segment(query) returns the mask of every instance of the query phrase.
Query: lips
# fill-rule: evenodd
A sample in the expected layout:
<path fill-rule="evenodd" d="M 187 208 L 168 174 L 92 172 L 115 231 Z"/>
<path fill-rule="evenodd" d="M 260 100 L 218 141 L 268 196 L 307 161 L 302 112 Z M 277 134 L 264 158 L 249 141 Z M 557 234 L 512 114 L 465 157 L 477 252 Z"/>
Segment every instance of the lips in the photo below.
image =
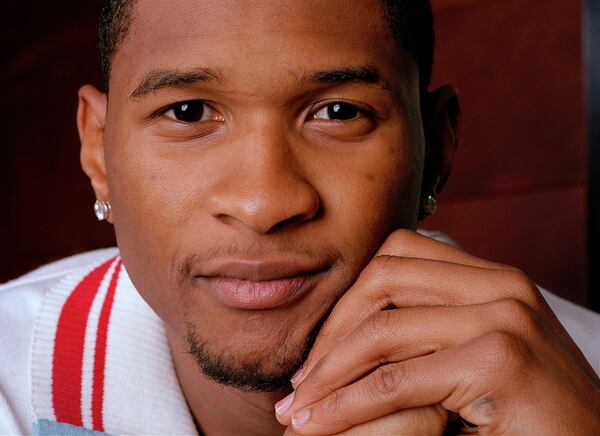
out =
<path fill-rule="evenodd" d="M 318 277 L 328 269 L 329 265 L 304 263 L 296 261 L 266 261 L 246 260 L 222 263 L 212 268 L 208 268 L 200 274 L 194 274 L 194 279 L 205 286 L 209 293 L 224 305 L 231 308 L 251 310 L 270 309 L 290 304 L 309 292 L 316 286 Z"/>

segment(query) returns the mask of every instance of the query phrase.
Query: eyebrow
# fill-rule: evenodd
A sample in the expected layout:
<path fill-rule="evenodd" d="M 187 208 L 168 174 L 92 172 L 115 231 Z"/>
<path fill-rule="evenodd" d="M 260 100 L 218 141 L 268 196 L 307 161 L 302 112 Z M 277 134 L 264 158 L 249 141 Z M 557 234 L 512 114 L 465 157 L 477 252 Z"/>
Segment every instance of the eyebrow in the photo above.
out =
<path fill-rule="evenodd" d="M 381 76 L 375 67 L 371 66 L 362 66 L 360 67 L 348 67 L 337 69 L 320 71 L 306 75 L 302 79 L 303 82 L 311 82 L 337 84 L 353 82 L 372 84 L 381 84 Z"/>
<path fill-rule="evenodd" d="M 142 97 L 148 94 L 164 88 L 182 86 L 198 82 L 203 82 L 218 81 L 220 77 L 218 73 L 214 70 L 209 68 L 198 68 L 191 70 L 155 70 L 148 73 L 130 95 L 130 98 L 135 99 Z"/>
<path fill-rule="evenodd" d="M 192 70 L 186 71 L 174 69 L 172 70 L 155 70 L 148 73 L 130 95 L 130 98 L 136 99 L 156 91 L 164 88 L 182 86 L 198 82 L 203 82 L 220 81 L 220 76 L 215 70 L 208 68 L 197 68 Z M 310 74 L 305 74 L 301 79 L 302 82 L 315 83 L 338 84 L 356 82 L 354 83 L 379 84 L 384 88 L 388 88 L 382 81 L 379 73 L 375 67 L 369 66 L 362 66 L 360 67 L 347 67 L 329 70 L 318 71 Z"/>

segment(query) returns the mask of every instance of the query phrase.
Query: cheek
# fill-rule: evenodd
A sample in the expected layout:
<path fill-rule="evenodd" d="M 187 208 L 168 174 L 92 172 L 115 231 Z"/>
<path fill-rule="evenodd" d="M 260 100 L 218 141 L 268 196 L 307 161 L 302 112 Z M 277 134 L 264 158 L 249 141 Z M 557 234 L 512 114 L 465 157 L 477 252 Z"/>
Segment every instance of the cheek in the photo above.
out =
<path fill-rule="evenodd" d="M 211 178 L 210 169 L 214 166 L 195 156 L 191 159 L 189 154 L 178 152 L 176 147 L 168 147 L 155 141 L 152 137 L 141 134 L 110 138 L 113 144 L 106 157 L 111 201 L 113 205 L 115 221 L 115 230 L 120 243 L 126 243 L 130 239 L 135 239 L 141 246 L 154 245 L 163 252 L 168 248 L 166 244 L 175 234 L 180 234 L 187 221 L 195 218 L 203 206 L 202 192 L 206 192 L 206 185 Z"/>
<path fill-rule="evenodd" d="M 195 191 L 198 187 L 191 184 L 191 178 L 179 161 L 162 159 L 146 149 L 142 151 L 134 144 L 143 142 L 129 138 L 126 142 L 122 142 L 108 152 L 106 157 L 110 195 L 112 205 L 115 231 L 119 248 L 127 270 L 134 284 L 148 304 L 165 320 L 180 319 L 179 308 L 172 303 L 179 300 L 172 293 L 183 292 L 187 284 L 175 282 L 178 278 L 173 277 L 173 265 L 174 253 L 177 249 L 174 238 L 184 231 L 186 217 L 195 206 Z"/>
<path fill-rule="evenodd" d="M 417 223 L 418 205 L 422 171 L 422 160 L 418 147 L 397 141 L 387 146 L 383 145 L 358 159 L 334 167 L 329 182 L 335 187 L 330 190 L 331 194 L 328 211 L 335 226 L 336 232 L 355 254 L 359 253 L 369 258 L 388 235 L 397 228 L 415 228 Z"/>
<path fill-rule="evenodd" d="M 161 245 L 162 240 L 173 228 L 181 214 L 180 204 L 185 203 L 186 198 L 185 191 L 181 184 L 186 182 L 178 177 L 166 178 L 163 172 L 167 171 L 173 174 L 182 174 L 176 168 L 172 169 L 168 163 L 157 164 L 154 159 L 125 156 L 119 158 L 119 163 L 115 164 L 109 178 L 110 195 L 114 213 L 115 229 L 120 245 L 130 238 L 138 240 L 142 246 L 149 244 Z"/>

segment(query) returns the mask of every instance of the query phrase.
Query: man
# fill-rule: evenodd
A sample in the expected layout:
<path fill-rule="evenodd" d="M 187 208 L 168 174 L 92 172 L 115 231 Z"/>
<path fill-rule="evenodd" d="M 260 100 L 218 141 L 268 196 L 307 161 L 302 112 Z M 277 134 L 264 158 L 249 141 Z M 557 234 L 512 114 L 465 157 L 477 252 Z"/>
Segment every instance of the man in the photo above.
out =
<path fill-rule="evenodd" d="M 269 0 L 257 2 L 179 0 L 113 1 L 103 10 L 100 45 L 107 86 L 106 94 L 90 86 L 81 87 L 77 120 L 82 144 L 81 161 L 97 197 L 96 215 L 114 224 L 119 249 L 89 253 L 51 265 L 4 286 L 0 292 L 1 328 L 5 353 L 1 380 L 1 431 L 46 434 L 112 433 L 299 434 L 441 434 L 446 427 L 491 434 L 593 434 L 600 427 L 598 316 L 546 295 L 585 353 L 572 341 L 534 284 L 516 269 L 486 261 L 414 232 L 418 219 L 434 212 L 436 198 L 449 175 L 457 142 L 458 101 L 451 86 L 428 93 L 433 41 L 430 9 L 426 2 L 369 0 L 316 2 Z"/>

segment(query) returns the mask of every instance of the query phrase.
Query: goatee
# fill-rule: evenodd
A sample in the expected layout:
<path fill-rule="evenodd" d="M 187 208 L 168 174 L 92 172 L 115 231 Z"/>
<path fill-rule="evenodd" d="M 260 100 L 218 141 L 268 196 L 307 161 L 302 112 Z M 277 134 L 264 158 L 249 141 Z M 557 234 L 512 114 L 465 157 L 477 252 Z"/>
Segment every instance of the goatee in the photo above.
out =
<path fill-rule="evenodd" d="M 187 323 L 187 351 L 194 359 L 198 367 L 206 376 L 220 384 L 251 392 L 273 392 L 290 386 L 290 379 L 306 359 L 314 343 L 323 322 L 321 320 L 300 346 L 295 348 L 301 351 L 290 350 L 283 356 L 279 356 L 275 362 L 275 356 L 265 356 L 261 358 L 249 358 L 239 361 L 233 352 L 228 355 L 211 352 L 206 342 L 197 334 L 193 325 Z M 271 359 L 267 363 L 263 359 Z"/>

